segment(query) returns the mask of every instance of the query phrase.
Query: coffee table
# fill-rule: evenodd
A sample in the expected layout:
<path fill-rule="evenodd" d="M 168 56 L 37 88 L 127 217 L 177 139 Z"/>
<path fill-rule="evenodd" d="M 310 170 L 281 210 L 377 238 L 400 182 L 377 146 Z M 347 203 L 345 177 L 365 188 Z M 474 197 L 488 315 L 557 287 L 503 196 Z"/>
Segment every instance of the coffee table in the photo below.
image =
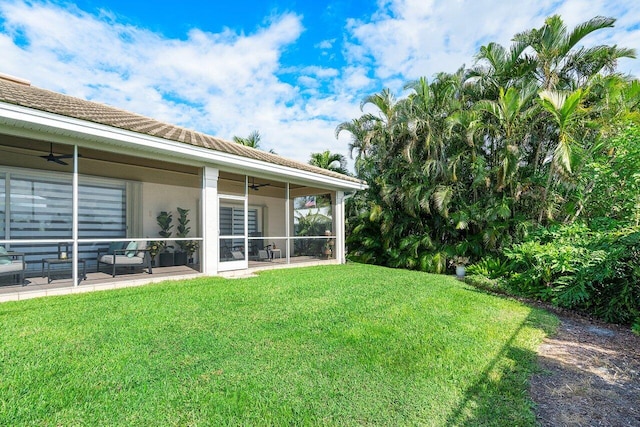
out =
<path fill-rule="evenodd" d="M 53 279 L 51 276 L 51 265 L 66 264 L 72 264 L 73 260 L 72 258 L 67 258 L 63 259 L 57 258 L 42 258 L 42 278 L 47 277 L 47 283 L 51 283 Z M 78 259 L 78 266 L 82 265 L 82 275 L 79 279 L 79 283 L 82 280 L 86 280 L 86 263 L 84 259 Z M 45 274 L 45 263 L 47 267 L 46 277 Z"/>

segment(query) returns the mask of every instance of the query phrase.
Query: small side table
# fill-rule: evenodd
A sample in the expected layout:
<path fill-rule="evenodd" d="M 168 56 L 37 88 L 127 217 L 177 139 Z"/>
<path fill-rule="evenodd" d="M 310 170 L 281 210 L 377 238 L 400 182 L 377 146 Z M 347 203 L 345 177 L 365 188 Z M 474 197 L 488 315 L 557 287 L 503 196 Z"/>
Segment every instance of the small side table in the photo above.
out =
<path fill-rule="evenodd" d="M 62 264 L 72 264 L 74 259 L 68 258 L 64 259 L 54 258 L 43 258 L 42 261 L 42 278 L 47 277 L 47 283 L 51 283 L 53 279 L 52 280 L 51 273 L 51 265 Z M 86 280 L 86 263 L 84 259 L 78 259 L 77 261 L 79 267 L 82 263 L 82 275 L 79 279 L 79 283 L 82 280 Z M 47 272 L 45 277 L 45 263 L 47 266 Z"/>
<path fill-rule="evenodd" d="M 282 258 L 281 253 L 281 249 L 277 248 L 275 249 L 271 249 L 271 259 L 275 259 L 275 255 L 277 254 L 277 258 L 280 259 Z"/>

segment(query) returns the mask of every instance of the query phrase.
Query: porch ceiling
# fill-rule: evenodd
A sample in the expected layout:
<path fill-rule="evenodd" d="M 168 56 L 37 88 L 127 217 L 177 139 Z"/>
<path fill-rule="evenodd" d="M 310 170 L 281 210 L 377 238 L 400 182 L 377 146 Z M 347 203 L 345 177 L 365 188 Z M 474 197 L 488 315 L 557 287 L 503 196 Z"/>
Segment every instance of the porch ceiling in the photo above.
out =
<path fill-rule="evenodd" d="M 134 156 L 87 148 L 79 148 L 79 172 L 84 175 L 120 178 L 141 181 L 150 181 L 163 182 L 169 179 L 161 177 L 169 172 L 174 178 L 176 173 L 183 177 L 180 181 L 190 181 L 192 185 L 200 186 L 200 168 L 191 166 L 148 158 Z M 71 161 L 67 160 L 68 166 L 46 161 L 38 156 L 49 154 L 50 149 L 50 142 L 5 135 L 0 140 L 1 165 L 41 170 L 72 172 Z M 72 154 L 73 150 L 71 146 L 53 143 L 53 150 L 54 154 Z"/>
<path fill-rule="evenodd" d="M 282 181 L 263 177 L 255 177 L 249 176 L 249 183 L 254 183 L 259 185 L 264 184 L 268 185 L 260 187 L 256 190 L 249 189 L 249 197 L 256 196 L 260 196 L 282 198 L 286 197 L 286 183 Z M 219 189 L 222 192 L 228 192 L 232 194 L 244 194 L 244 187 L 245 179 L 244 175 L 235 174 L 226 172 L 220 172 L 219 177 L 220 184 Z M 290 197 L 296 197 L 314 195 L 327 194 L 331 192 L 329 189 L 312 186 L 307 186 L 295 184 L 290 184 Z"/>

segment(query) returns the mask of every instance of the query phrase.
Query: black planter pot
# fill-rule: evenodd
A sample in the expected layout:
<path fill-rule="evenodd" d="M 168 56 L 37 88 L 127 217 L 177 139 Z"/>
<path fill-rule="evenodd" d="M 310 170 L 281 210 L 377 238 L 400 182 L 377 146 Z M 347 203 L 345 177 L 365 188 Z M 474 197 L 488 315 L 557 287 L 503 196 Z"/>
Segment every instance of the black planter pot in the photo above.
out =
<path fill-rule="evenodd" d="M 166 252 L 159 254 L 159 266 L 162 267 L 173 266 L 174 264 L 174 253 L 169 252 Z"/>
<path fill-rule="evenodd" d="M 185 265 L 187 264 L 188 256 L 186 252 L 178 252 L 174 253 L 174 264 L 177 265 Z"/>

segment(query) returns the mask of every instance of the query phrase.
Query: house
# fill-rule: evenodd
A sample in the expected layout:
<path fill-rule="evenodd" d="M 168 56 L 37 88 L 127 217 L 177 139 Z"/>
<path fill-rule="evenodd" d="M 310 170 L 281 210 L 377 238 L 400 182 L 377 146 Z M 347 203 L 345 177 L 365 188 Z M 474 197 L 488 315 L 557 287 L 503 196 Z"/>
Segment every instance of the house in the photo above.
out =
<path fill-rule="evenodd" d="M 27 276 L 40 274 L 45 259 L 59 257 L 59 245 L 67 245 L 74 266 L 82 259 L 89 271 L 96 267 L 96 252 L 115 242 L 136 242 L 146 245 L 151 241 L 162 241 L 176 252 L 189 245 L 197 250 L 188 254 L 190 266 L 199 273 L 214 275 L 224 271 L 245 269 L 266 262 L 289 264 L 312 259 L 325 259 L 341 263 L 345 260 L 344 213 L 345 195 L 366 187 L 360 180 L 109 106 L 34 87 L 24 80 L 0 74 L 0 246 L 26 254 Z M 321 197 L 329 208 L 328 220 L 301 233 L 295 229 L 297 198 Z M 162 211 L 173 215 L 171 237 L 160 238 L 157 217 Z M 178 208 L 187 210 L 189 234 L 177 235 Z M 79 268 L 72 268 L 75 280 Z"/>

